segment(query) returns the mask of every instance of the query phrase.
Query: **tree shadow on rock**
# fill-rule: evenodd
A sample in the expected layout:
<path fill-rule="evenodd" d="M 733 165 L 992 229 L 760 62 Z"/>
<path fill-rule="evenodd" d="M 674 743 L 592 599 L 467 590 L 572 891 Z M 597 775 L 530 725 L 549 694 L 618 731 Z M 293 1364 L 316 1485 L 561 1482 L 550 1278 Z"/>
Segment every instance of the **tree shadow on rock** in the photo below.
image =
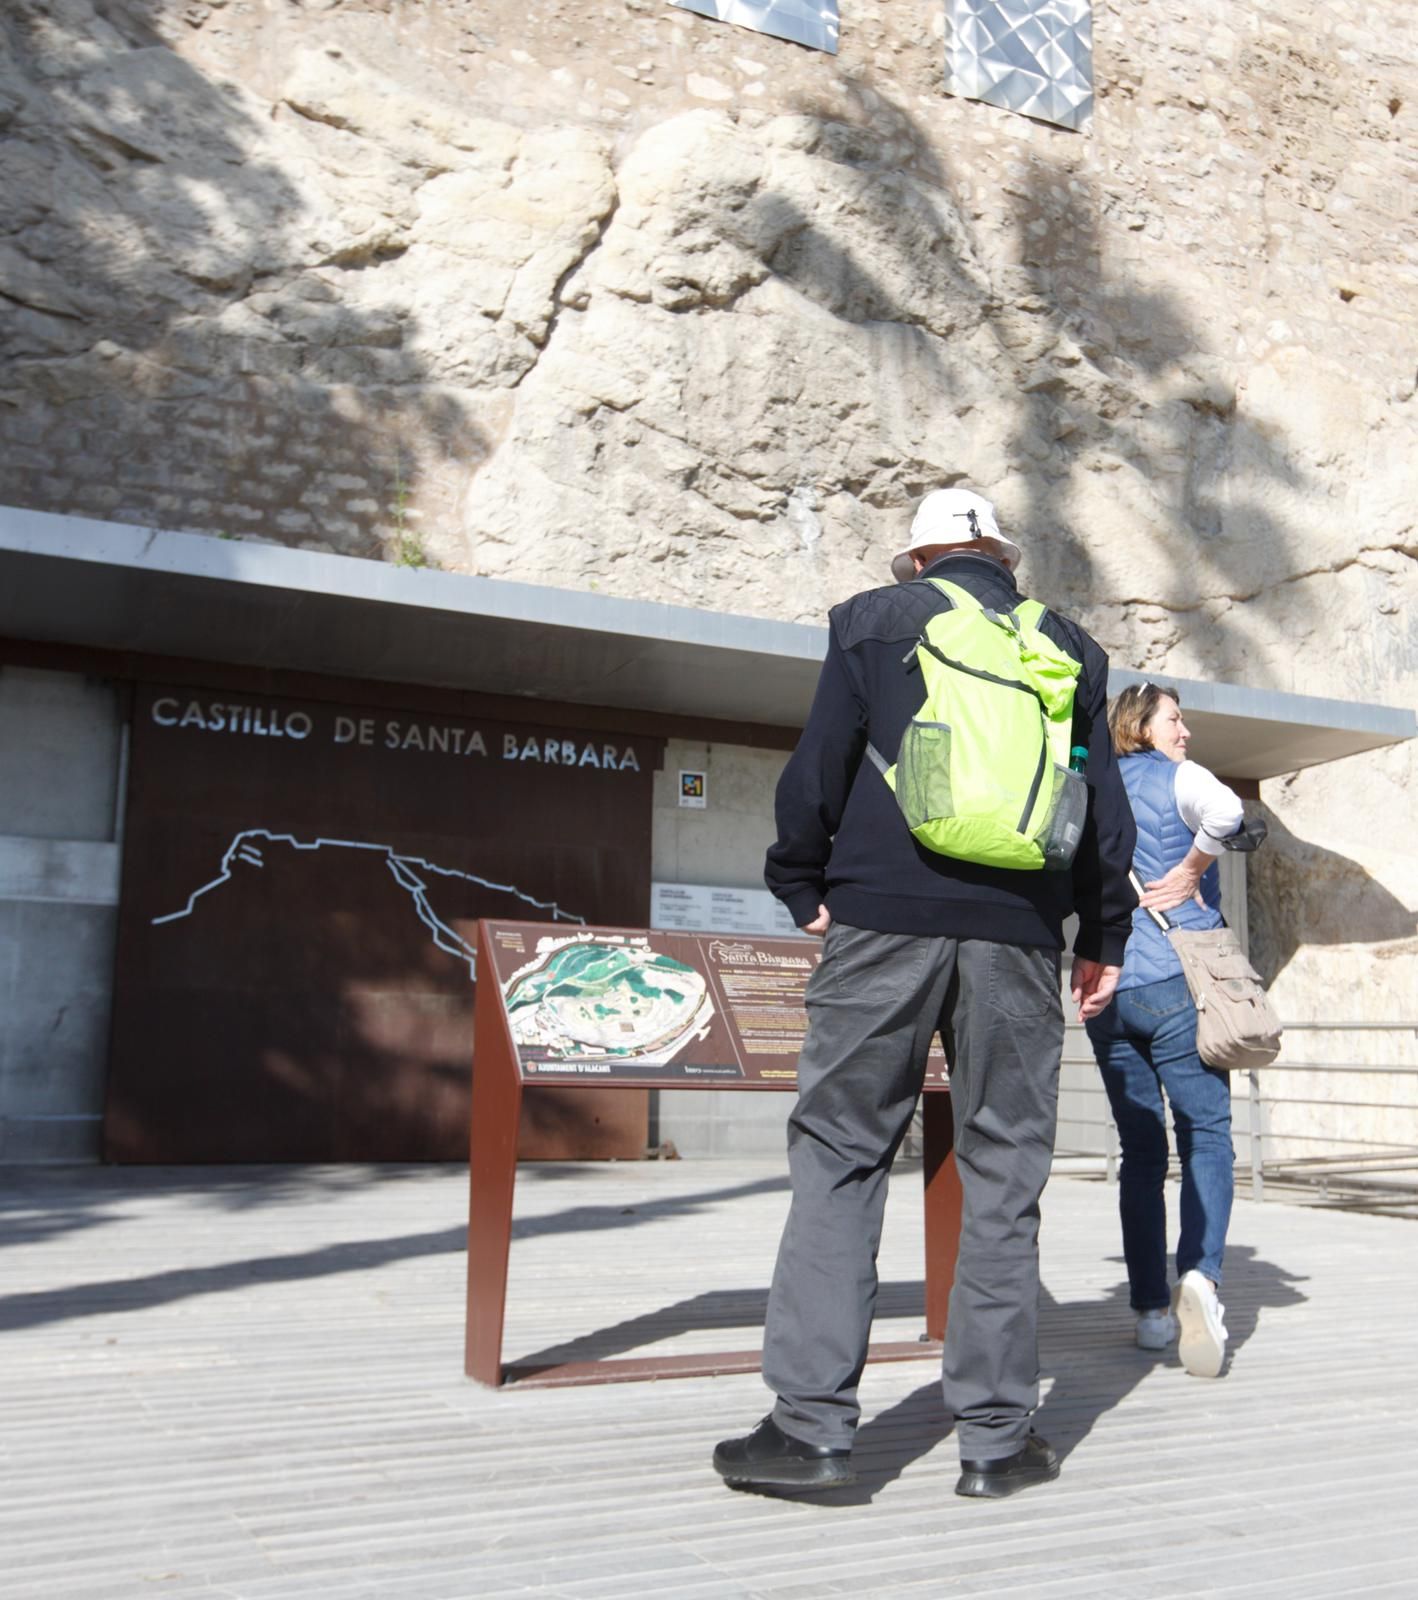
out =
<path fill-rule="evenodd" d="M 1178 292 L 1107 260 L 1101 192 L 1077 164 L 1028 151 L 1000 179 L 1006 206 L 999 235 L 979 233 L 970 170 L 949 168 L 929 131 L 905 110 L 876 97 L 894 132 L 887 136 L 842 114 L 804 105 L 780 147 L 834 163 L 841 177 L 822 206 L 767 188 L 753 202 L 777 220 L 763 260 L 780 281 L 843 323 L 880 330 L 882 357 L 897 375 L 903 412 L 919 404 L 918 384 L 934 388 L 932 432 L 915 460 L 876 460 L 819 487 L 907 517 L 913 502 L 929 488 L 969 481 L 999 494 L 1027 542 L 1030 591 L 1079 612 L 1110 602 L 1125 608 L 1155 603 L 1181 617 L 1215 600 L 1217 611 L 1266 587 L 1298 537 L 1275 510 L 1276 492 L 1303 489 L 1300 470 L 1274 439 L 1237 416 L 1235 378 Z M 1157 593 L 1106 592 L 1097 556 L 1102 531 L 1078 520 L 1101 495 L 1114 505 L 1108 538 L 1139 540 Z M 842 397 L 852 412 L 878 403 L 865 391 Z M 992 427 L 982 429 L 977 411 L 998 408 Z"/>
<path fill-rule="evenodd" d="M 1140 571 L 1160 554 L 1170 574 L 1169 593 L 1118 597 L 1126 604 L 1155 603 L 1178 612 L 1193 612 L 1205 599 L 1249 598 L 1283 571 L 1298 537 L 1269 507 L 1274 487 L 1303 488 L 1300 471 L 1272 440 L 1237 416 L 1235 386 L 1227 365 L 1208 354 L 1212 331 L 1200 326 L 1176 293 L 1107 267 L 1102 231 L 1103 199 L 1087 175 L 1036 158 L 1010 194 L 1016 248 L 1028 294 L 1017 294 L 1008 317 L 1018 325 L 1021 310 L 1038 319 L 1033 335 L 1001 325 L 1022 360 L 1021 405 L 1010 448 L 1029 497 L 1024 527 L 1041 535 L 1030 569 L 1047 592 L 1080 609 L 1103 602 L 1094 557 L 1098 531 L 1075 523 L 1069 508 L 1086 474 L 1117 475 L 1119 504 L 1133 506 L 1138 523 L 1132 535 L 1145 549 Z M 1198 594 L 1197 567 L 1213 571 L 1217 595 Z M 1147 526 L 1148 508 L 1161 525 Z"/>
<path fill-rule="evenodd" d="M 1268 830 L 1266 845 L 1251 858 L 1246 879 L 1251 956 L 1267 985 L 1275 981 L 1301 947 L 1362 943 L 1381 944 L 1418 936 L 1418 915 L 1378 882 L 1358 862 L 1295 835 L 1268 806 L 1253 802 L 1247 809 L 1264 817 Z"/>
<path fill-rule="evenodd" d="M 351 295 L 350 286 L 404 250 L 399 218 L 351 202 L 337 171 L 303 135 L 294 114 L 206 71 L 169 42 L 183 30 L 177 7 L 149 0 L 13 0 L 0 18 L 0 114 L 7 138 L 0 294 L 11 306 L 0 348 L 8 373 L 0 398 L 0 497 L 21 505 L 169 528 L 194 528 L 422 563 L 413 499 L 425 461 L 479 462 L 489 441 L 451 392 L 437 390 L 417 349 L 418 317 L 394 296 Z M 344 157 L 353 171 L 375 158 L 350 134 Z"/>

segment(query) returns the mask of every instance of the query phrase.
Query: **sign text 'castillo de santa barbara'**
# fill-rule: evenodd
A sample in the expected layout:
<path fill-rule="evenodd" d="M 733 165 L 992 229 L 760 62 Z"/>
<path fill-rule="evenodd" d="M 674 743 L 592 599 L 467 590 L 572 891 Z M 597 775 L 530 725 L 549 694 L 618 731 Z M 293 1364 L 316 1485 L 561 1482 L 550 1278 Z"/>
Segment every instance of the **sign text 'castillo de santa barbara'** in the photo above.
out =
<path fill-rule="evenodd" d="M 166 695 L 152 700 L 151 721 L 162 728 L 198 730 L 205 733 L 294 740 L 326 739 L 334 745 L 524 762 L 531 761 L 552 766 L 640 772 L 640 762 L 632 745 L 504 729 L 492 735 L 492 746 L 482 730 L 454 723 L 341 713 L 328 714 L 270 704 L 262 705 Z"/>

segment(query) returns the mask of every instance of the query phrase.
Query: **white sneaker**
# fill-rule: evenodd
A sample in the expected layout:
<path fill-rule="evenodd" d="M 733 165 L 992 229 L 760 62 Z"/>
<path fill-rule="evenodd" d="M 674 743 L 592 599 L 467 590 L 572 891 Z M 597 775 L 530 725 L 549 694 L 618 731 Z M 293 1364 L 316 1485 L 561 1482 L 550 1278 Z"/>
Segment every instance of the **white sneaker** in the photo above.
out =
<path fill-rule="evenodd" d="M 1179 1354 L 1183 1367 L 1192 1375 L 1214 1378 L 1220 1374 L 1224 1359 L 1227 1335 L 1224 1323 L 1224 1311 L 1211 1280 L 1194 1268 L 1183 1275 L 1174 1292 L 1173 1309 L 1180 1326 Z"/>
<path fill-rule="evenodd" d="M 1178 1336 L 1178 1323 L 1171 1311 L 1165 1308 L 1156 1308 L 1137 1313 L 1135 1337 L 1137 1346 L 1142 1350 L 1159 1351 L 1167 1349 Z"/>

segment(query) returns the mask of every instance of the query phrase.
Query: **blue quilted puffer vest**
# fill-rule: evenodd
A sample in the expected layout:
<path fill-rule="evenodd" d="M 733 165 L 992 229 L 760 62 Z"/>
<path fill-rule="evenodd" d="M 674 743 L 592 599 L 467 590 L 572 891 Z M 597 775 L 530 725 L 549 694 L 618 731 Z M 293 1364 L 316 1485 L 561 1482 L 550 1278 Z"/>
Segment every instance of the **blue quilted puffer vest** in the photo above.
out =
<path fill-rule="evenodd" d="M 1178 812 L 1175 795 L 1178 765 L 1160 752 L 1150 750 L 1123 755 L 1118 761 L 1137 826 L 1137 841 L 1133 865 L 1143 884 L 1158 879 L 1185 857 L 1194 839 Z M 1160 981 L 1181 974 L 1181 965 L 1168 939 L 1145 910 L 1135 908 L 1119 990 Z M 1207 910 L 1190 901 L 1166 914 L 1173 923 L 1187 928 L 1206 929 L 1221 927 L 1219 870 L 1214 863 L 1204 872 L 1200 886 Z"/>

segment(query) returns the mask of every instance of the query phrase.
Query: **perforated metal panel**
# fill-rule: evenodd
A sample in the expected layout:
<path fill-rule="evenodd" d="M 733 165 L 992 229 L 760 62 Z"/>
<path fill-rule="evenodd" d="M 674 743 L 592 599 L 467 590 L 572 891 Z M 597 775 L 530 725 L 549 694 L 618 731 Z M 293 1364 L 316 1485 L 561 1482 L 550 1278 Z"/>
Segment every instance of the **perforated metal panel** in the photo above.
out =
<path fill-rule="evenodd" d="M 1093 105 L 1091 0 L 947 0 L 946 91 L 1075 130 L 1086 126 Z"/>

